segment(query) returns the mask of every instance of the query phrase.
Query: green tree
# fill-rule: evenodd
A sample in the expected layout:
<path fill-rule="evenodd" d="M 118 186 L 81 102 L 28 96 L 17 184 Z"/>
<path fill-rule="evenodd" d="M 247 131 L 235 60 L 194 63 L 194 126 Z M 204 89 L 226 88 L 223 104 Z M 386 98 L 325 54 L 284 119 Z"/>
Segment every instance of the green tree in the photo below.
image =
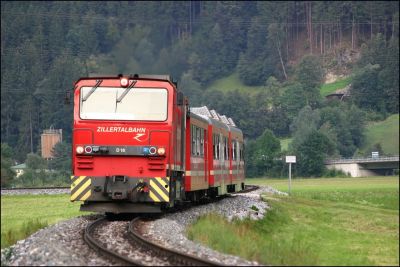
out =
<path fill-rule="evenodd" d="M 49 163 L 49 165 L 50 169 L 69 173 L 71 172 L 71 145 L 65 142 L 58 142 L 54 147 L 52 151 L 52 153 L 54 157 Z"/>
<path fill-rule="evenodd" d="M 281 96 L 282 92 L 282 85 L 274 76 L 270 76 L 265 83 L 265 87 L 267 95 L 268 100 L 268 104 L 271 108 L 272 106 L 276 107 L 278 104 L 279 97 Z"/>
<path fill-rule="evenodd" d="M 319 89 L 322 84 L 324 76 L 324 72 L 322 67 L 322 63 L 318 56 L 311 55 L 307 55 L 302 58 L 295 71 L 296 81 L 303 85 L 303 88 L 306 99 L 307 104 L 314 108 L 318 106 L 321 100 Z"/>
<path fill-rule="evenodd" d="M 1 187 L 8 186 L 12 180 L 13 180 L 16 174 L 15 173 L 11 168 L 13 164 L 13 162 L 12 158 L 13 152 L 11 148 L 5 143 L 1 143 Z"/>
<path fill-rule="evenodd" d="M 302 144 L 297 148 L 295 152 L 297 157 L 297 170 L 299 175 L 307 177 L 308 176 L 322 176 L 325 170 L 324 162 L 327 155 L 331 154 L 334 147 L 333 143 L 323 134 L 316 130 L 313 130 L 308 136 Z"/>
<path fill-rule="evenodd" d="M 197 36 L 194 41 L 198 43 L 194 55 L 190 62 L 191 69 L 194 79 L 200 82 L 204 85 L 215 79 L 223 76 L 228 73 L 228 69 L 226 68 L 227 56 L 227 52 L 224 46 L 223 36 L 220 25 L 217 22 L 204 37 Z"/>
<path fill-rule="evenodd" d="M 384 115 L 386 112 L 393 113 L 398 113 L 399 109 L 399 51 L 398 38 L 392 37 L 388 43 L 382 34 L 376 34 L 367 44 L 362 47 L 360 60 L 357 63 L 358 69 L 355 73 L 351 90 L 355 104 L 364 109 L 377 110 Z"/>
<path fill-rule="evenodd" d="M 280 142 L 269 129 L 266 129 L 261 136 L 257 138 L 255 142 L 252 146 L 252 150 L 246 149 L 251 155 L 249 160 L 253 163 L 256 171 L 253 174 L 257 176 L 264 175 L 274 175 L 274 169 L 277 164 L 279 160 L 280 153 L 281 151 Z"/>
<path fill-rule="evenodd" d="M 305 90 L 302 84 L 298 83 L 294 83 L 294 84 L 287 86 L 286 89 L 282 95 L 279 100 L 279 104 L 282 108 L 287 114 L 287 116 L 290 120 L 291 121 L 303 107 L 307 105 L 307 97 L 305 93 Z"/>
<path fill-rule="evenodd" d="M 385 58 L 385 62 L 383 70 L 379 73 L 378 78 L 379 82 L 379 86 L 378 90 L 380 90 L 384 96 L 385 102 L 385 106 L 388 112 L 393 113 L 399 113 L 399 50 L 399 38 L 392 38 L 389 42 L 388 48 L 384 50 L 386 51 Z"/>
<path fill-rule="evenodd" d="M 290 150 L 297 150 L 298 147 L 303 144 L 310 134 L 317 130 L 319 125 L 320 119 L 320 115 L 319 110 L 312 110 L 310 106 L 306 106 L 300 110 L 298 114 L 294 119 L 290 127 L 292 134 L 293 139 L 290 145 Z"/>
<path fill-rule="evenodd" d="M 29 169 L 36 170 L 42 170 L 46 168 L 47 166 L 47 164 L 45 160 L 40 156 L 34 153 L 29 153 L 28 155 L 27 153 L 26 164 Z"/>
<path fill-rule="evenodd" d="M 366 66 L 356 72 L 354 76 L 351 89 L 351 93 L 353 101 L 360 107 L 365 109 L 376 110 L 382 112 L 386 112 L 385 105 L 385 100 L 383 94 L 378 90 L 379 86 L 379 81 L 378 76 L 381 69 L 380 65 L 376 64 L 375 65 L 367 64 Z"/>
<path fill-rule="evenodd" d="M 247 40 L 247 48 L 245 53 L 241 53 L 239 59 L 237 67 L 239 77 L 244 84 L 249 85 L 261 85 L 265 81 L 266 77 L 268 77 L 273 73 L 264 73 L 264 62 L 267 57 L 266 49 L 267 39 L 267 29 L 263 25 L 260 18 L 256 17 L 251 20 L 251 25 L 248 31 Z"/>
<path fill-rule="evenodd" d="M 193 77 L 191 73 L 190 72 L 186 72 L 182 74 L 178 88 L 188 97 L 190 106 L 195 107 L 200 106 L 202 102 L 202 98 L 203 92 L 201 88 L 201 84 L 193 79 Z"/>
<path fill-rule="evenodd" d="M 337 106 L 325 107 L 320 110 L 321 117 L 320 130 L 325 129 L 323 131 L 330 140 L 335 143 L 336 148 L 342 157 L 351 157 L 357 149 L 363 144 L 364 137 L 363 133 L 365 124 L 364 113 L 354 105 L 341 104 Z M 325 133 L 330 132 L 330 135 Z"/>

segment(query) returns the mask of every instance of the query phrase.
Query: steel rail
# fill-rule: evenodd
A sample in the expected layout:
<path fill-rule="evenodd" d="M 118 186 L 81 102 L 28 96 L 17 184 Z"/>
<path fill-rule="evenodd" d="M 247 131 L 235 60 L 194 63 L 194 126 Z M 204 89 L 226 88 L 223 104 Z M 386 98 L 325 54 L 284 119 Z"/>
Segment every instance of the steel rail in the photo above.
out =
<path fill-rule="evenodd" d="M 134 229 L 134 225 L 139 221 L 144 218 L 138 217 L 134 219 L 129 223 L 128 233 L 134 242 L 138 243 L 143 246 L 153 251 L 157 254 L 161 256 L 167 257 L 169 259 L 173 259 L 173 261 L 176 261 L 185 265 L 196 266 L 224 266 L 223 264 L 217 263 L 191 255 L 189 255 L 171 248 L 167 248 L 155 243 L 144 237 Z"/>
<path fill-rule="evenodd" d="M 257 190 L 258 188 L 259 190 L 259 186 L 255 185 L 245 185 L 245 189 L 242 190 L 235 193 L 245 193 Z"/>
<path fill-rule="evenodd" d="M 106 255 L 107 257 L 117 261 L 125 265 L 130 265 L 139 266 L 143 265 L 142 263 L 129 258 L 125 256 L 119 254 L 107 248 L 99 241 L 95 239 L 92 235 L 94 231 L 100 224 L 104 223 L 108 219 L 106 217 L 102 217 L 91 223 L 87 225 L 86 229 L 85 227 L 84 238 L 85 242 L 93 249 L 97 251 L 100 254 Z"/>
<path fill-rule="evenodd" d="M 240 191 L 229 193 L 228 192 L 228 196 L 229 194 L 233 195 L 238 194 L 247 193 L 253 191 L 254 191 L 260 188 L 258 185 L 245 185 L 245 189 L 244 189 Z"/>

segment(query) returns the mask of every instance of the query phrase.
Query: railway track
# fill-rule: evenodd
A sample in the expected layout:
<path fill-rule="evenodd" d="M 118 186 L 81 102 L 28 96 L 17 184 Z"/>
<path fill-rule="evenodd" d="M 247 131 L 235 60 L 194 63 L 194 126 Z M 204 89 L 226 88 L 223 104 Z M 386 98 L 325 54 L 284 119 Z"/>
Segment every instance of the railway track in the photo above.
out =
<path fill-rule="evenodd" d="M 70 187 L 21 187 L 19 188 L 1 188 L 2 191 L 8 191 L 6 190 L 10 191 L 23 190 L 44 190 L 61 189 L 70 189 Z"/>
<path fill-rule="evenodd" d="M 26 190 L 49 190 L 66 189 L 70 189 L 70 187 L 56 187 L 52 186 L 54 187 L 28 187 L 10 188 L 1 188 L 1 191 L 9 191 Z M 252 191 L 258 189 L 259 187 L 255 185 L 245 185 L 245 189 L 241 191 L 240 191 L 236 193 L 243 193 Z"/>
<path fill-rule="evenodd" d="M 69 193 L 66 191 L 70 191 L 70 187 L 22 187 L 20 188 L 1 188 L 1 195 L 16 194 L 29 194 L 34 193 L 32 194 L 43 193 L 47 193 L 51 192 L 58 193 Z M 254 185 L 246 185 L 244 190 L 237 192 L 231 194 L 245 193 L 250 192 L 259 188 L 258 186 Z"/>
<path fill-rule="evenodd" d="M 140 228 L 139 224 L 145 223 L 145 218 L 137 217 L 129 222 L 126 235 L 128 239 L 132 246 L 131 249 L 136 252 L 141 251 L 145 251 L 146 255 L 142 258 L 158 258 L 160 262 L 164 262 L 166 263 L 161 265 L 183 266 L 221 266 L 220 264 L 203 259 L 190 255 L 181 252 L 173 249 L 166 248 L 155 243 L 144 237 L 140 232 Z M 115 250 L 111 249 L 96 236 L 96 229 L 109 220 L 105 216 L 89 224 L 86 228 L 84 234 L 84 239 L 86 243 L 100 254 L 117 263 L 120 265 L 133 265 L 137 266 L 150 265 L 145 262 L 140 260 L 130 258 L 129 256 L 123 255 Z"/>
<path fill-rule="evenodd" d="M 137 243 L 153 251 L 158 255 L 167 258 L 177 265 L 190 266 L 222 266 L 222 265 L 214 262 L 191 255 L 189 255 L 173 249 L 164 247 L 149 240 L 144 237 L 140 233 L 136 228 L 135 224 L 137 224 L 143 220 L 143 218 L 139 217 L 134 219 L 129 223 L 129 227 L 128 232 L 130 237 Z"/>
<path fill-rule="evenodd" d="M 127 265 L 142 266 L 141 262 L 132 259 L 118 253 L 108 248 L 107 248 L 106 244 L 102 243 L 100 240 L 95 237 L 94 233 L 97 227 L 103 224 L 107 221 L 107 217 L 102 217 L 91 223 L 85 228 L 84 237 L 85 242 L 93 249 L 99 253 L 99 254 L 104 255 L 109 259 L 121 264 L 122 265 Z"/>
<path fill-rule="evenodd" d="M 34 195 L 41 194 L 66 194 L 70 192 L 70 187 L 34 187 L 36 188 L 29 187 L 26 187 L 22 188 L 2 188 L 1 191 L 1 195 L 13 195 L 30 194 Z"/>
<path fill-rule="evenodd" d="M 245 189 L 238 192 L 234 192 L 237 193 L 246 193 L 257 190 L 258 188 L 259 190 L 259 186 L 255 185 L 245 185 Z"/>
<path fill-rule="evenodd" d="M 150 240 L 143 235 L 140 230 L 142 224 L 149 220 L 148 218 L 136 217 L 128 223 L 126 231 L 127 242 L 130 242 L 132 246 L 132 250 L 139 250 L 146 251 L 152 257 L 156 257 L 167 263 L 164 265 L 183 266 L 223 266 L 221 264 L 191 255 L 186 254 L 180 251 L 162 246 Z M 111 260 L 123 265 L 133 265 L 137 266 L 142 265 L 146 265 L 143 261 L 137 260 L 118 253 L 114 250 L 110 249 L 107 245 L 95 237 L 96 228 L 108 221 L 107 217 L 103 217 L 87 225 L 85 230 L 84 237 L 85 242 L 92 248 L 102 255 L 104 255 Z M 232 194 L 251 192 L 258 189 L 260 186 L 252 185 L 246 185 L 244 190 Z"/>

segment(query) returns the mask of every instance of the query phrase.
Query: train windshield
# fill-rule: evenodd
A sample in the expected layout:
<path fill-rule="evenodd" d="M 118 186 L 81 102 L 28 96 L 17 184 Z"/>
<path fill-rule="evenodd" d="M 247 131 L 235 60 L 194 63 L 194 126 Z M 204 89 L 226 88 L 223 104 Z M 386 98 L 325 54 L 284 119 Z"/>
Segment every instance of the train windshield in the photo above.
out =
<path fill-rule="evenodd" d="M 99 87 L 92 93 L 90 97 L 85 100 L 84 96 L 88 94 L 92 87 L 82 87 L 80 93 L 80 118 L 83 119 L 110 120 L 129 120 L 152 121 L 165 121 L 167 118 L 168 91 L 164 88 L 133 88 L 127 92 L 125 92 L 126 88 L 112 87 Z M 120 102 L 117 101 L 123 93 L 127 93 Z"/>

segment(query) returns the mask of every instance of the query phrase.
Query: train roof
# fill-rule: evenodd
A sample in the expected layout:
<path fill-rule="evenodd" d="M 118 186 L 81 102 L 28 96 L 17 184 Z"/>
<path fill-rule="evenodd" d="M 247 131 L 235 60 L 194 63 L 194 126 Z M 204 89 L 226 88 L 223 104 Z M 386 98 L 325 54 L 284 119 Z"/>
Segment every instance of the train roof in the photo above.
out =
<path fill-rule="evenodd" d="M 201 107 L 192 107 L 190 108 L 190 112 L 195 114 L 209 121 L 213 124 L 221 123 L 227 126 L 228 126 L 229 129 L 238 131 L 242 131 L 237 127 L 232 118 L 229 118 L 216 112 L 215 110 L 209 110 L 207 106 L 203 106 Z"/>
<path fill-rule="evenodd" d="M 105 74 L 91 73 L 86 77 L 82 77 L 78 80 L 87 79 L 101 78 L 106 79 L 114 79 L 122 77 L 128 77 L 132 79 L 153 80 L 167 81 L 171 83 L 176 85 L 176 81 L 169 75 L 158 75 L 138 74 L 117 74 L 119 75 L 113 74 Z"/>

